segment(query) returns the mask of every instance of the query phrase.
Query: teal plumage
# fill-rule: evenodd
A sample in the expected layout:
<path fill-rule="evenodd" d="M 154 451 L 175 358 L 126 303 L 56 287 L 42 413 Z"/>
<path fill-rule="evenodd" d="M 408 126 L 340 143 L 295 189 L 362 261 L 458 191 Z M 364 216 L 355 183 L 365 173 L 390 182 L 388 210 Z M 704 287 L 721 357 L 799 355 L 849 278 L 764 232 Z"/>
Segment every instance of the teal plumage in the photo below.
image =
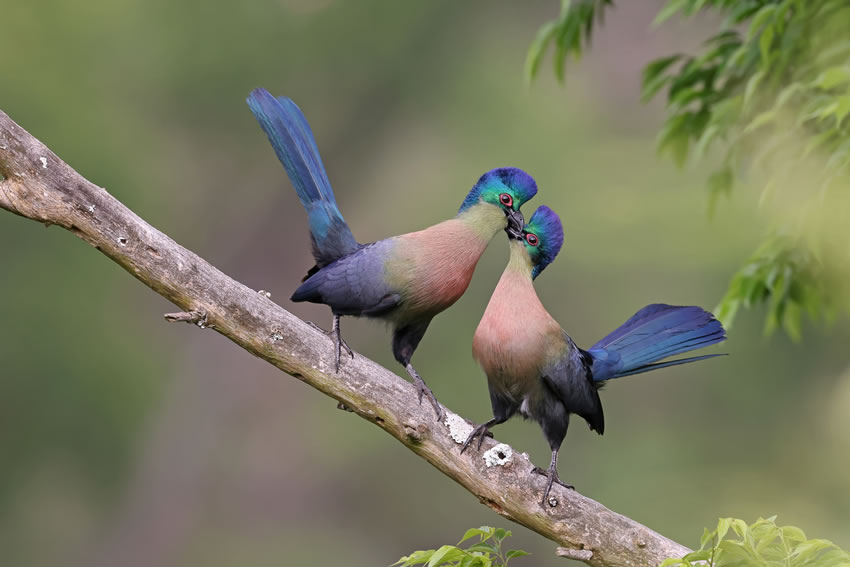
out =
<path fill-rule="evenodd" d="M 530 175 L 516 168 L 498 168 L 485 173 L 468 193 L 457 215 L 453 218 L 422 230 L 389 238 L 365 245 L 357 242 L 339 210 L 311 130 L 304 115 L 291 99 L 283 97 L 276 98 L 263 89 L 255 89 L 248 98 L 248 105 L 270 141 L 309 217 L 313 254 L 316 262 L 292 297 L 293 301 L 307 301 L 329 305 L 334 316 L 331 334 L 335 340 L 337 371 L 342 347 L 354 355 L 341 338 L 339 324 L 341 316 L 363 316 L 387 320 L 393 327 L 393 355 L 407 370 L 417 387 L 419 400 L 427 394 L 439 418 L 442 411 L 433 394 L 409 362 L 434 316 L 452 305 L 465 291 L 480 257 L 494 235 L 509 226 L 519 231 L 524 223 L 519 207 L 535 195 L 538 187 Z"/>
<path fill-rule="evenodd" d="M 657 363 L 664 358 L 714 344 L 725 339 L 724 328 L 711 314 L 696 306 L 683 307 L 657 304 L 644 307 L 625 323 L 588 350 L 580 349 L 545 309 L 537 296 L 532 282 L 557 255 L 563 243 L 563 232 L 560 220 L 552 210 L 541 205 L 521 232 L 508 232 L 511 240 L 509 262 L 490 300 L 473 339 L 473 355 L 486 374 L 494 417 L 474 430 L 463 446 L 462 452 L 479 436 L 479 445 L 491 426 L 502 423 L 517 413 L 540 424 L 552 451 L 552 458 L 547 473 L 549 480 L 542 499 L 545 503 L 553 482 L 561 483 L 557 471 L 558 452 L 567 431 L 570 414 L 576 414 L 585 419 L 592 430 L 602 434 L 605 427 L 604 416 L 598 390 L 606 380 L 719 356 L 708 355 Z"/>

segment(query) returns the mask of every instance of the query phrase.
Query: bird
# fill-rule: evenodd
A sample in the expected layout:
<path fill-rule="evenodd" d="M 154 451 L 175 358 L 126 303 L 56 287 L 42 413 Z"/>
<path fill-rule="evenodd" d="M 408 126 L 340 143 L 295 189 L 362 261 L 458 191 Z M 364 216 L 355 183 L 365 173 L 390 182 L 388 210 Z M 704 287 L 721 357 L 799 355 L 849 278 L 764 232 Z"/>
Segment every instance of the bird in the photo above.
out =
<path fill-rule="evenodd" d="M 535 467 L 534 472 L 549 476 L 542 503 L 546 502 L 553 483 L 573 489 L 559 478 L 557 469 L 558 453 L 567 432 L 570 414 L 575 414 L 583 418 L 592 430 L 602 435 L 605 427 L 603 410 L 598 391 L 608 380 L 720 356 L 715 354 L 658 362 L 669 357 L 718 343 L 727 338 L 723 326 L 712 314 L 699 307 L 652 304 L 642 308 L 618 328 L 586 350 L 579 347 L 547 311 L 535 292 L 533 281 L 555 258 L 562 246 L 564 238 L 562 224 L 557 214 L 546 206 L 539 206 L 521 231 L 506 227 L 510 242 L 509 261 L 491 297 L 474 335 L 472 349 L 474 358 L 487 376 L 493 418 L 473 429 L 460 450 L 462 454 L 478 436 L 478 450 L 485 436 L 491 436 L 490 428 L 506 421 L 517 413 L 539 424 L 552 452 L 548 471 Z"/>
<path fill-rule="evenodd" d="M 455 303 L 466 290 L 479 260 L 492 237 L 508 226 L 520 231 L 525 221 L 519 208 L 537 193 L 537 184 L 529 174 L 519 168 L 507 167 L 493 169 L 483 174 L 468 192 L 455 217 L 424 229 L 365 244 L 358 243 L 338 207 L 311 129 L 303 113 L 289 97 L 273 97 L 266 89 L 258 88 L 249 93 L 247 104 L 271 143 L 308 215 L 314 264 L 290 298 L 294 302 L 310 302 L 329 305 L 333 316 L 332 329 L 326 332 L 335 343 L 337 374 L 343 347 L 353 359 L 354 353 L 341 337 L 340 318 L 346 316 L 375 318 L 389 323 L 392 328 L 392 351 L 395 359 L 404 367 L 414 383 L 421 405 L 423 395 L 427 396 L 440 421 L 444 414 L 434 394 L 411 364 L 411 359 L 433 317 Z M 425 190 L 418 190 L 412 197 L 417 200 L 430 198 Z"/>

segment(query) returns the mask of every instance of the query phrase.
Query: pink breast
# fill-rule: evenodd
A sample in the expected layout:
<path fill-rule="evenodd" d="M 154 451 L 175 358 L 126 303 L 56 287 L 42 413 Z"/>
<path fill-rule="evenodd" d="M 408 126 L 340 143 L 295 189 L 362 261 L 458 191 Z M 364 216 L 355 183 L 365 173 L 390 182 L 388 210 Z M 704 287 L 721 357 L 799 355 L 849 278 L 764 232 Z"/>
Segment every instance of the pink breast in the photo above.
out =
<path fill-rule="evenodd" d="M 411 250 L 413 259 L 412 274 L 407 300 L 412 310 L 437 313 L 449 307 L 461 297 L 468 287 L 476 266 L 488 243 L 472 233 L 460 223 L 449 221 L 422 231 L 405 235 L 406 245 Z"/>
<path fill-rule="evenodd" d="M 506 271 L 493 294 L 473 339 L 473 355 L 489 377 L 500 376 L 527 377 L 536 375 L 550 342 L 560 331 L 560 327 L 545 310 L 539 300 L 528 276 Z"/>

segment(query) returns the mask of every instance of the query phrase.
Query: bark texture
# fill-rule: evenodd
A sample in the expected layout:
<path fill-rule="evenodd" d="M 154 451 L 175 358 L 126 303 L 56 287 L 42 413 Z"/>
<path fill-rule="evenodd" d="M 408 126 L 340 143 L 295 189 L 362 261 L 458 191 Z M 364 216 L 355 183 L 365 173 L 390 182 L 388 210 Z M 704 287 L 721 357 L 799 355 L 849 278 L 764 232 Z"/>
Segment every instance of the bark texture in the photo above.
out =
<path fill-rule="evenodd" d="M 361 355 L 345 359 L 338 375 L 334 371 L 334 350 L 330 339 L 265 296 L 235 281 L 137 216 L 102 188 L 85 179 L 0 110 L 0 208 L 48 225 L 58 225 L 76 234 L 183 311 L 165 316 L 171 321 L 184 321 L 217 331 L 241 347 L 331 397 L 361 417 L 380 427 L 501 515 L 558 543 L 560 556 L 578 559 L 592 566 L 655 566 L 667 557 L 680 557 L 690 550 L 576 492 L 554 486 L 548 503 L 539 503 L 546 478 L 531 473 L 533 466 L 526 455 L 488 438 L 480 451 L 471 450 L 460 456 L 459 447 L 470 427 L 466 421 L 447 409 L 446 422 L 436 423 L 430 404 L 417 405 L 413 385 Z"/>

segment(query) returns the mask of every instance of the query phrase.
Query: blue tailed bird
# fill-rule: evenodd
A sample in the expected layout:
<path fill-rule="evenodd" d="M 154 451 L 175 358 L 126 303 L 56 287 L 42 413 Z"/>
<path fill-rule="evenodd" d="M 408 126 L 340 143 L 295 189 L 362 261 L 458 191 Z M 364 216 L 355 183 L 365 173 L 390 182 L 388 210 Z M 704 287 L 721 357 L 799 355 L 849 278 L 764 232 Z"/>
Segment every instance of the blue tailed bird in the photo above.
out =
<path fill-rule="evenodd" d="M 315 263 L 291 298 L 294 302 L 307 301 L 329 305 L 334 316 L 331 334 L 335 342 L 337 372 L 342 348 L 353 354 L 341 337 L 339 323 L 341 316 L 364 316 L 387 320 L 393 327 L 392 349 L 396 360 L 404 366 L 417 387 L 420 404 L 423 395 L 427 395 L 440 419 L 442 409 L 431 391 L 409 362 L 433 317 L 453 304 L 466 290 L 478 261 L 492 237 L 508 226 L 521 231 L 524 220 L 518 208 L 537 193 L 536 183 L 527 173 L 515 168 L 494 169 L 484 174 L 468 193 L 455 217 L 425 229 L 366 244 L 357 243 L 338 208 L 312 133 L 305 117 L 292 100 L 284 97 L 276 98 L 263 89 L 255 89 L 247 99 L 248 105 L 270 141 L 308 215 Z"/>
<path fill-rule="evenodd" d="M 532 282 L 555 258 L 564 242 L 560 218 L 550 209 L 541 205 L 521 232 L 507 228 L 511 242 L 509 262 L 491 298 L 474 336 L 473 355 L 486 374 L 494 417 L 472 431 L 462 448 L 462 452 L 479 436 L 479 447 L 490 427 L 504 422 L 517 413 L 540 424 L 552 451 L 547 484 L 543 497 L 545 503 L 553 482 L 568 486 L 560 481 L 557 471 L 558 451 L 566 435 L 570 414 L 577 414 L 586 420 L 590 428 L 601 435 L 604 430 L 604 415 L 598 391 L 607 380 L 719 356 L 715 354 L 658 362 L 669 357 L 714 344 L 725 340 L 725 330 L 712 314 L 699 307 L 656 304 L 645 306 L 618 328 L 587 350 L 580 349 L 545 309 L 537 296 Z"/>

